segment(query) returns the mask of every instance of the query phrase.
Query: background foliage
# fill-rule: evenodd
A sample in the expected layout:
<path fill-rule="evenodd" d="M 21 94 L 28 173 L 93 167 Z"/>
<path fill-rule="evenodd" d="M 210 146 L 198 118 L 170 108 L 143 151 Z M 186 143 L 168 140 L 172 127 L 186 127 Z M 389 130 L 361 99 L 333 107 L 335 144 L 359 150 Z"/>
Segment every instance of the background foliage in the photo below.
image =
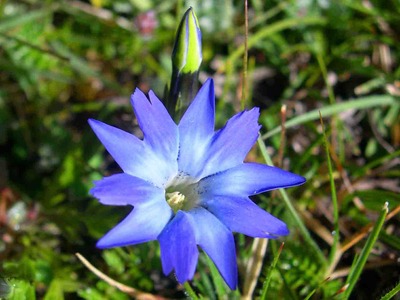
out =
<path fill-rule="evenodd" d="M 128 299 L 129 295 L 101 280 L 84 266 L 74 254 L 79 252 L 101 271 L 119 282 L 168 299 L 186 297 L 173 278 L 162 275 L 157 243 L 99 251 L 95 247 L 96 240 L 127 214 L 129 208 L 104 207 L 87 195 L 93 180 L 120 171 L 88 127 L 87 118 L 93 117 L 137 134 L 138 129 L 129 106 L 129 95 L 136 86 L 146 91 L 151 88 L 161 97 L 171 72 L 170 58 L 175 30 L 181 16 L 188 6 L 193 6 L 199 19 L 203 34 L 203 64 L 200 81 L 211 76 L 215 79 L 218 102 L 217 121 L 219 127 L 242 106 L 244 35 L 244 2 L 231 0 L 177 1 L 102 0 L 82 1 L 0 0 L 0 271 L 5 280 L 1 282 L 0 299 L 9 285 L 12 299 L 57 299 L 70 298 L 93 299 Z M 274 163 L 308 178 L 304 186 L 253 198 L 257 203 L 288 223 L 292 235 L 284 239 L 285 247 L 279 252 L 280 241 L 270 241 L 266 255 L 257 260 L 263 264 L 261 275 L 250 281 L 256 285 L 254 296 L 272 299 L 338 298 L 367 299 L 380 298 L 393 288 L 398 290 L 400 241 L 399 210 L 400 80 L 400 5 L 399 1 L 249 0 L 249 44 L 248 97 L 245 106 L 261 106 L 262 139 L 247 159 L 266 163 L 272 157 Z M 211 299 L 223 298 L 228 291 L 204 255 L 192 285 L 194 292 Z M 231 299 L 249 290 L 249 266 L 257 248 L 252 239 L 236 235 L 241 289 L 229 294 Z M 284 132 L 280 129 L 282 104 L 286 107 Z M 317 110 L 321 110 L 327 139 L 323 133 Z M 325 140 L 329 154 L 325 153 Z"/>

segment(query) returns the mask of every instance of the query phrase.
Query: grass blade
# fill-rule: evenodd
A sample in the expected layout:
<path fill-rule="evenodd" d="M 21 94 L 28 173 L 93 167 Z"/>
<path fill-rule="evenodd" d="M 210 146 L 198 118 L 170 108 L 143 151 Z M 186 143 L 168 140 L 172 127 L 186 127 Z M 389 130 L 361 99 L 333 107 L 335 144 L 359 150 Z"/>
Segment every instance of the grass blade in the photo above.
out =
<path fill-rule="evenodd" d="M 227 294 L 226 285 L 219 272 L 214 264 L 210 258 L 206 254 L 206 260 L 210 270 L 211 275 L 215 288 L 218 298 L 219 299 L 223 299 L 226 294 Z"/>
<path fill-rule="evenodd" d="M 359 278 L 366 263 L 369 255 L 378 237 L 384 223 L 386 216 L 388 213 L 388 203 L 385 203 L 375 224 L 370 235 L 367 240 L 365 245 L 360 255 L 355 263 L 352 267 L 346 283 L 348 286 L 344 294 L 346 299 L 349 297 Z"/>
<path fill-rule="evenodd" d="M 281 245 L 276 255 L 275 256 L 273 261 L 269 269 L 268 275 L 267 276 L 263 284 L 262 292 L 261 295 L 260 300 L 266 300 L 268 288 L 271 280 L 271 276 L 272 272 L 275 268 L 279 258 L 284 246 L 284 243 L 281 243 Z"/>
<path fill-rule="evenodd" d="M 185 282 L 183 285 L 187 294 L 190 299 L 196 300 L 200 299 L 198 297 L 188 282 Z"/>
<path fill-rule="evenodd" d="M 46 8 L 25 13 L 8 17 L 5 17 L 0 20 L 0 32 L 6 32 L 18 26 L 34 21 L 43 20 L 46 16 L 50 15 L 54 7 L 50 7 Z"/>
<path fill-rule="evenodd" d="M 285 123 L 285 128 L 287 129 L 307 122 L 312 121 L 318 120 L 320 112 L 324 118 L 345 111 L 352 109 L 365 109 L 377 106 L 384 106 L 391 105 L 395 104 L 396 99 L 392 96 L 386 95 L 374 95 L 353 100 L 347 101 L 326 106 L 322 108 L 316 109 L 309 112 L 293 118 Z M 265 133 L 262 137 L 263 140 L 267 139 L 281 131 L 281 125 Z"/>
<path fill-rule="evenodd" d="M 322 117 L 320 113 L 320 120 L 322 127 L 322 131 L 325 148 L 326 155 L 329 175 L 333 208 L 333 213 L 334 221 L 333 219 L 334 226 L 334 230 L 335 234 L 333 236 L 333 242 L 329 256 L 329 263 L 332 267 L 332 264 L 335 260 L 336 253 L 339 247 L 339 211 L 336 190 L 333 173 L 333 169 L 331 160 L 330 151 L 330 146 L 326 134 Z"/>
<path fill-rule="evenodd" d="M 391 299 L 395 296 L 400 292 L 400 281 L 396 286 L 382 297 L 381 300 L 387 300 Z"/>

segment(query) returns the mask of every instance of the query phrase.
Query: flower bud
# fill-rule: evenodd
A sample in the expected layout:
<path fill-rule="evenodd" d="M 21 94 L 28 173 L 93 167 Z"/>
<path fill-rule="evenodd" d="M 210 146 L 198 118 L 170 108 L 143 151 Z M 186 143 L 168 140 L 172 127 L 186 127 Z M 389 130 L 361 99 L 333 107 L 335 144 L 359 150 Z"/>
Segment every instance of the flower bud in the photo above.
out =
<path fill-rule="evenodd" d="M 198 74 L 202 59 L 201 31 L 200 30 L 197 18 L 192 8 L 189 8 L 185 13 L 181 21 L 177 30 L 176 37 L 172 54 L 172 61 L 173 71 L 168 95 L 166 98 L 166 107 L 177 123 L 184 111 L 189 105 L 198 91 Z"/>
<path fill-rule="evenodd" d="M 185 13 L 179 25 L 177 32 L 173 50 L 172 55 L 172 60 L 173 68 L 177 70 L 181 73 L 194 73 L 198 71 L 202 61 L 202 57 L 201 32 L 199 27 L 197 18 L 192 8 L 189 8 Z"/>

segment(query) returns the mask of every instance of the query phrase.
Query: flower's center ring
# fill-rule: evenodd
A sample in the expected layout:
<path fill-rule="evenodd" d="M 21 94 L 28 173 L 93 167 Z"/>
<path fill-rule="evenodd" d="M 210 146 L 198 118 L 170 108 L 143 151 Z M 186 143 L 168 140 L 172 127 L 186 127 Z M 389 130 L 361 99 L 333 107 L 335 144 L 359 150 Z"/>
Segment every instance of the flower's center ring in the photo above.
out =
<path fill-rule="evenodd" d="M 189 177 L 182 180 L 182 177 L 178 176 L 167 186 L 165 194 L 166 200 L 169 205 L 175 214 L 179 210 L 188 211 L 198 206 L 199 202 L 198 183 L 195 182 Z"/>

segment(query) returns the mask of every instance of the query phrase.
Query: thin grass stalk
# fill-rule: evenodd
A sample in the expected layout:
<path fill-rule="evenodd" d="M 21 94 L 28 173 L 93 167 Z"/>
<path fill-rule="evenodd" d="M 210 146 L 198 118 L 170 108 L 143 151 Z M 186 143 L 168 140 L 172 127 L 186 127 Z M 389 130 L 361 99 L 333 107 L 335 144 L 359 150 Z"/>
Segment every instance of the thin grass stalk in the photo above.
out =
<path fill-rule="evenodd" d="M 381 107 L 389 105 L 394 105 L 397 101 L 395 97 L 388 95 L 375 95 L 342 102 L 326 106 L 320 109 L 316 109 L 288 120 L 285 124 L 286 129 L 302 124 L 319 119 L 320 112 L 325 118 L 334 115 L 334 114 L 346 111 L 352 109 L 360 110 L 375 107 Z M 269 131 L 261 137 L 265 140 L 274 135 L 278 133 L 283 129 L 279 126 Z"/>
<path fill-rule="evenodd" d="M 389 300 L 393 298 L 395 296 L 400 292 L 400 281 L 395 287 L 383 296 L 382 295 L 381 300 Z"/>
<path fill-rule="evenodd" d="M 248 74 L 248 37 L 249 33 L 248 31 L 249 27 L 248 18 L 248 4 L 247 0 L 245 0 L 244 3 L 245 23 L 245 37 L 244 44 L 243 65 L 243 78 L 241 106 L 241 110 L 244 110 L 246 106 L 248 90 L 248 82 L 247 78 Z"/>
<path fill-rule="evenodd" d="M 189 298 L 193 300 L 198 300 L 199 298 L 195 292 L 194 291 L 189 283 L 190 282 L 185 282 L 183 285 L 186 293 Z"/>
<path fill-rule="evenodd" d="M 311 25 L 322 25 L 326 23 L 326 19 L 319 17 L 307 17 L 303 18 L 296 18 L 279 21 L 268 25 L 263 28 L 249 38 L 248 43 L 248 50 L 254 46 L 264 39 L 276 33 L 290 28 L 294 28 L 298 26 Z M 228 62 L 232 63 L 238 60 L 243 54 L 244 50 L 244 45 L 239 47 L 228 56 L 227 60 L 227 64 L 223 65 L 219 70 L 218 68 L 218 73 L 221 73 L 225 71 L 225 69 L 229 63 Z"/>
<path fill-rule="evenodd" d="M 331 271 L 332 265 L 335 261 L 337 251 L 339 247 L 339 239 L 340 235 L 339 224 L 339 211 L 336 190 L 333 173 L 333 169 L 330 154 L 330 147 L 325 131 L 322 115 L 320 113 L 320 122 L 321 122 L 323 138 L 324 142 L 327 161 L 329 176 L 331 192 L 332 202 L 333 206 L 334 228 L 333 242 L 329 256 L 328 260 L 330 266 L 328 269 L 328 273 L 332 272 Z M 329 274 L 325 275 L 329 277 Z"/>
<path fill-rule="evenodd" d="M 284 247 L 284 243 L 281 243 L 281 245 L 276 255 L 275 256 L 273 261 L 270 267 L 266 278 L 263 284 L 262 292 L 261 293 L 260 300 L 266 300 L 267 294 L 267 293 L 271 279 L 271 276 L 274 269 L 275 269 L 281 253 L 282 253 L 283 247 Z"/>
<path fill-rule="evenodd" d="M 327 87 L 329 101 L 331 105 L 336 103 L 335 98 L 334 92 L 332 86 L 329 81 L 328 76 L 327 68 L 321 52 L 319 50 L 316 54 L 316 57 L 325 83 L 326 89 Z"/>
<path fill-rule="evenodd" d="M 345 298 L 348 299 L 358 280 L 366 263 L 370 253 L 378 238 L 380 232 L 384 223 L 386 216 L 388 213 L 388 203 L 386 202 L 382 209 L 370 235 L 367 240 L 365 246 L 364 246 L 360 255 L 352 267 L 346 283 L 348 286 L 344 294 Z"/>
<path fill-rule="evenodd" d="M 306 242 L 314 252 L 323 267 L 327 266 L 326 260 L 320 249 L 316 243 L 312 238 L 309 232 L 292 204 L 290 199 L 288 195 L 284 189 L 279 189 L 279 191 L 285 204 L 293 218 L 298 227 Z M 257 141 L 262 155 L 264 159 L 267 164 L 273 166 L 272 160 L 268 153 L 263 141 L 260 136 Z"/>

